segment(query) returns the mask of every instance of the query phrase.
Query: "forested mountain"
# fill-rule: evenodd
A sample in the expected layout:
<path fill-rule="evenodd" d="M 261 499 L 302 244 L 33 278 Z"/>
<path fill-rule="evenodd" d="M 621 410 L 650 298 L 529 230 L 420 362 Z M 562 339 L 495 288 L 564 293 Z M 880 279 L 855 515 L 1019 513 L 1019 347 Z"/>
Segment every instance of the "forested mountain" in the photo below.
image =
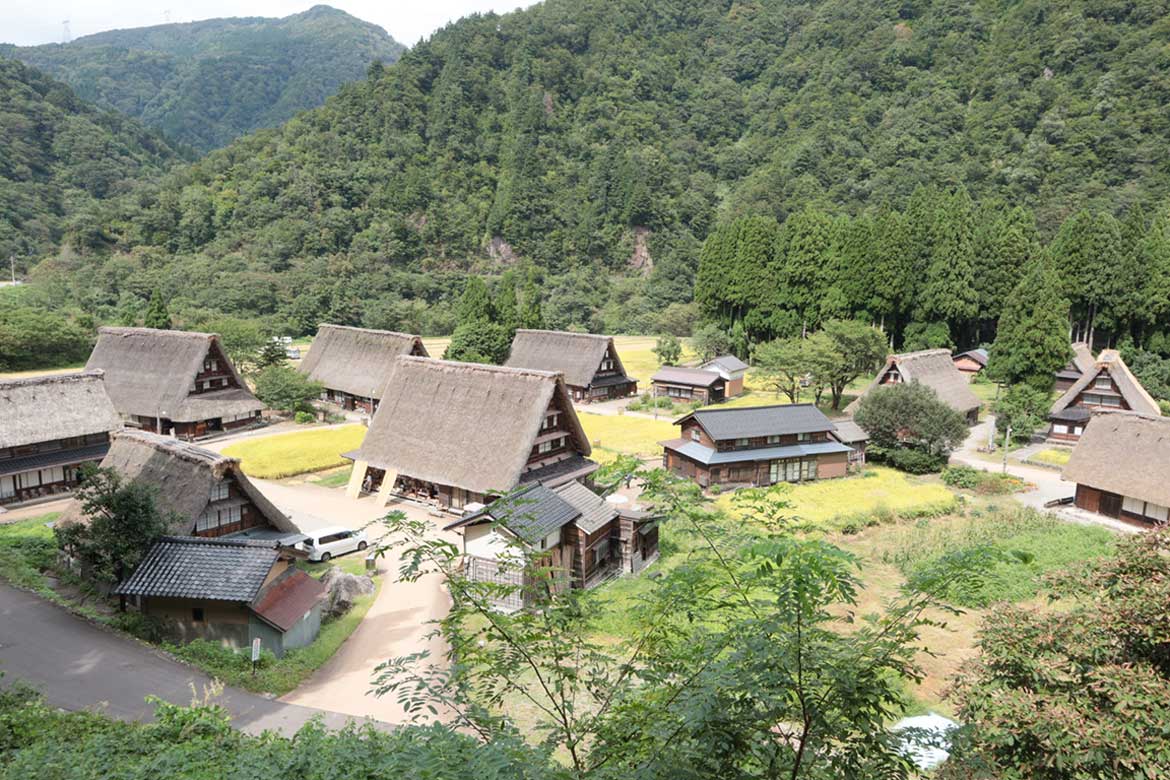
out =
<path fill-rule="evenodd" d="M 234 138 L 257 129 L 276 126 L 303 110 L 319 106 L 345 82 L 363 78 L 372 60 L 395 61 L 404 49 L 381 28 L 324 5 L 284 18 L 227 18 L 104 32 L 79 38 L 69 43 L 26 47 L 4 47 L 0 53 L 20 59 L 71 85 L 82 98 L 135 117 L 173 139 L 202 152 L 225 145 Z"/>
<path fill-rule="evenodd" d="M 750 216 L 779 221 L 808 211 L 816 225 L 849 214 L 869 219 L 909 209 L 914 191 L 945 193 L 956 220 L 916 222 L 929 253 L 911 272 L 941 275 L 893 316 L 907 325 L 921 317 L 951 319 L 951 335 L 984 336 L 1000 289 L 971 291 L 972 265 L 949 265 L 947 257 L 969 257 L 982 213 L 1011 221 L 1023 236 L 1017 268 L 1049 242 L 1067 218 L 1082 209 L 1112 218 L 1139 204 L 1153 216 L 1170 189 L 1165 140 L 1170 134 L 1170 82 L 1157 76 L 1170 68 L 1170 23 L 1165 2 L 1092 0 L 825 0 L 693 0 L 550 0 L 521 12 L 464 18 L 309 112 L 272 131 L 247 136 L 139 194 L 139 206 L 118 221 L 122 254 L 48 260 L 38 277 L 102 317 L 140 303 L 156 285 L 174 296 L 172 311 L 215 310 L 268 317 L 293 330 L 309 330 L 322 320 L 435 331 L 451 328 L 450 307 L 428 306 L 458 293 L 468 271 L 493 275 L 510 265 L 531 264 L 542 278 L 547 320 L 553 325 L 640 331 L 660 327 L 660 313 L 691 306 L 701 247 L 715 226 Z M 858 233 L 852 250 L 880 270 L 883 261 Z M 778 325 L 769 312 L 764 338 L 801 323 L 786 314 Z M 800 256 L 812 267 L 824 264 L 815 244 Z M 971 308 L 977 293 L 991 308 Z"/>
<path fill-rule="evenodd" d="M 144 179 L 159 176 L 164 169 L 178 160 L 173 150 L 159 136 L 132 119 L 97 109 L 79 99 L 69 87 L 17 61 L 0 58 L 0 256 L 6 269 L 9 253 L 16 256 L 18 269 L 23 270 L 33 258 L 51 250 L 64 239 L 73 246 L 93 247 L 105 244 L 110 223 L 108 213 L 98 214 Z"/>

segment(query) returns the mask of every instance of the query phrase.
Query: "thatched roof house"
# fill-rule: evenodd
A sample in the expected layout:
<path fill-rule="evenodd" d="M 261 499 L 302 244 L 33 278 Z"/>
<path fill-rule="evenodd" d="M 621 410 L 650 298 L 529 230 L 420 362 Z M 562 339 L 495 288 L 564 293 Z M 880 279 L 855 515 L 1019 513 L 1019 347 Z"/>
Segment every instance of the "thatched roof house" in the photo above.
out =
<path fill-rule="evenodd" d="M 1063 472 L 1064 479 L 1077 483 L 1076 505 L 1088 511 L 1162 525 L 1170 519 L 1170 442 L 1170 419 L 1127 412 L 1099 413 L 1092 414 Z"/>
<path fill-rule="evenodd" d="M 1049 414 L 1050 426 L 1049 437 L 1057 441 L 1075 441 L 1081 436 L 1093 411 L 1132 411 L 1156 417 L 1161 415 L 1160 407 L 1131 372 L 1117 350 L 1102 350 L 1095 362 L 1054 402 Z"/>
<path fill-rule="evenodd" d="M 369 490 L 389 479 L 383 493 L 394 492 L 456 508 L 505 492 L 522 482 L 542 482 L 553 485 L 589 475 L 598 466 L 587 458 L 591 451 L 560 375 L 548 372 L 402 356 L 397 359 L 381 404 L 358 451 L 349 454 L 356 462 L 350 494 L 363 487 Z M 372 481 L 365 482 L 369 469 L 376 472 Z"/>
<path fill-rule="evenodd" d="M 586 402 L 626 397 L 637 393 L 636 380 L 627 376 L 611 336 L 556 331 L 520 329 L 516 333 L 505 366 L 561 373 L 575 401 Z"/>
<path fill-rule="evenodd" d="M 1073 357 L 1065 367 L 1056 373 L 1055 389 L 1059 392 L 1063 392 L 1077 382 L 1085 372 L 1092 370 L 1096 361 L 1088 344 L 1084 342 L 1077 342 L 1072 345 Z"/>
<path fill-rule="evenodd" d="M 79 466 L 99 462 L 108 450 L 110 433 L 121 428 L 121 421 L 105 390 L 101 370 L 0 381 L 0 504 L 14 503 L 66 491 L 76 484 Z"/>
<path fill-rule="evenodd" d="M 215 334 L 154 329 L 105 327 L 100 329 L 98 340 L 86 366 L 87 370 L 99 369 L 105 372 L 106 389 L 118 412 L 136 426 L 165 433 L 173 430 L 177 435 L 192 438 L 214 431 L 238 427 L 257 421 L 263 406 L 251 393 L 224 353 Z"/>
<path fill-rule="evenodd" d="M 361 408 L 370 413 L 375 411 L 393 367 L 395 358 L 401 355 L 428 356 L 420 336 L 395 332 L 326 324 L 321 324 L 310 348 L 298 368 L 311 379 L 322 384 L 326 389 L 326 399 L 347 409 Z"/>
<path fill-rule="evenodd" d="M 157 504 L 161 510 L 174 513 L 177 519 L 169 533 L 187 536 L 215 537 L 256 529 L 271 529 L 274 537 L 299 535 L 299 531 L 289 518 L 269 501 L 241 470 L 239 460 L 178 440 L 146 432 L 128 430 L 117 434 L 101 466 L 116 471 L 124 480 L 148 485 L 155 489 Z M 62 514 L 62 522 L 83 521 L 80 504 L 75 500 Z"/>
<path fill-rule="evenodd" d="M 890 355 L 883 367 L 862 393 L 845 410 L 853 414 L 863 397 L 879 385 L 918 382 L 933 389 L 943 402 L 966 417 L 969 423 L 976 423 L 981 401 L 971 390 L 966 379 L 953 363 L 949 349 L 935 349 L 922 351 Z"/>

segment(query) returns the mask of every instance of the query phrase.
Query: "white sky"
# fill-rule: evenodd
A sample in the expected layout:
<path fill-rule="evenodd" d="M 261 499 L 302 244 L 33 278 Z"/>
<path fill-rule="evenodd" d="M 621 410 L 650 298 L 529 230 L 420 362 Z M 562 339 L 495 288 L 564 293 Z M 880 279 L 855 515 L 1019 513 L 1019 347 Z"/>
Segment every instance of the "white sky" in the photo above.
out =
<path fill-rule="evenodd" d="M 312 0 L 202 0 L 186 3 L 169 0 L 0 0 L 0 42 L 30 45 L 62 41 L 63 22 L 68 19 L 72 38 L 112 29 L 147 26 L 170 22 L 183 22 L 221 17 L 240 16 L 281 17 L 306 10 L 317 3 Z M 400 42 L 411 46 L 446 24 L 470 13 L 492 11 L 503 13 L 533 4 L 533 0 L 363 0 L 323 0 L 321 2 L 343 10 L 354 16 L 381 26 Z"/>

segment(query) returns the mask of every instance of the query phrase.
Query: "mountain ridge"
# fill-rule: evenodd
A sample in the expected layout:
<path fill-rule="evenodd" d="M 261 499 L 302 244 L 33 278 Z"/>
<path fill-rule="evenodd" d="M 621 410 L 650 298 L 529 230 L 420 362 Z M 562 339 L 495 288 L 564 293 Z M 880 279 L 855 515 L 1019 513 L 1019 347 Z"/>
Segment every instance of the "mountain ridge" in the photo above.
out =
<path fill-rule="evenodd" d="M 372 60 L 394 61 L 405 49 L 381 28 L 326 5 L 319 5 L 284 18 L 234 17 L 103 31 L 63 44 L 48 44 L 32 47 L 0 46 L 0 53 L 26 62 L 71 85 L 79 96 L 100 106 L 127 114 L 164 133 L 169 138 L 204 153 L 248 132 L 279 125 L 301 111 L 320 105 L 345 82 L 363 77 Z"/>

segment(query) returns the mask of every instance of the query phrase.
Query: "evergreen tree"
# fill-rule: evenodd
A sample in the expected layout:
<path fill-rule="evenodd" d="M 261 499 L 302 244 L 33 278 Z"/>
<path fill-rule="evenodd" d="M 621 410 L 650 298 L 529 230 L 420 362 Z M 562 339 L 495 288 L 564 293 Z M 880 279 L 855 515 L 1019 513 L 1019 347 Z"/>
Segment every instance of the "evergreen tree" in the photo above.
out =
<path fill-rule="evenodd" d="M 514 334 L 520 323 L 520 314 L 518 306 L 513 272 L 506 272 L 501 280 L 499 293 L 496 297 L 495 306 L 498 321 L 510 334 Z"/>
<path fill-rule="evenodd" d="M 159 329 L 171 329 L 173 325 L 170 313 L 162 296 L 160 289 L 156 287 L 152 292 L 150 300 L 143 319 L 143 327 Z"/>
<path fill-rule="evenodd" d="M 519 314 L 519 326 L 526 329 L 542 329 L 546 327 L 542 311 L 541 298 L 535 275 L 534 273 L 530 272 L 527 279 L 523 293 L 522 308 Z"/>
<path fill-rule="evenodd" d="M 777 299 L 778 308 L 784 308 L 795 311 L 805 331 L 819 323 L 821 301 L 826 287 L 826 268 L 831 247 L 832 231 L 832 220 L 820 210 L 811 207 L 788 217 L 784 224 L 781 233 L 781 245 L 783 253 L 783 272 L 781 279 L 783 283 Z"/>
<path fill-rule="evenodd" d="M 1085 209 L 1066 219 L 1050 247 L 1050 255 L 1061 280 L 1061 290 L 1070 303 L 1075 340 L 1092 340 L 1098 314 L 1103 304 L 1115 298 L 1116 291 L 1114 271 L 1121 261 L 1122 248 L 1119 226 L 1111 215 L 1094 215 Z"/>
<path fill-rule="evenodd" d="M 1146 326 L 1165 323 L 1170 314 L 1170 209 L 1166 209 L 1163 213 L 1156 217 L 1143 238 L 1139 248 L 1142 273 L 1140 304 Z"/>
<path fill-rule="evenodd" d="M 929 263 L 921 294 L 920 309 L 923 319 L 945 321 L 950 327 L 952 338 L 961 343 L 971 320 L 978 314 L 978 299 L 975 285 L 974 224 L 973 205 L 965 189 L 961 188 L 945 200 L 945 206 L 936 222 Z"/>
<path fill-rule="evenodd" d="M 486 283 L 480 276 L 473 276 L 468 279 L 457 309 L 457 319 L 460 324 L 468 324 L 476 322 L 495 322 L 497 318 Z"/>
<path fill-rule="evenodd" d="M 1006 302 L 1003 314 L 999 320 L 996 339 L 989 351 L 988 376 L 999 382 L 1011 385 L 1026 382 L 1040 390 L 1049 391 L 1054 381 L 1054 373 L 1064 366 L 1071 357 L 1067 326 L 1069 306 L 1061 291 L 1057 274 L 1044 262 L 1033 262 Z"/>
<path fill-rule="evenodd" d="M 898 211 L 887 209 L 878 214 L 874 224 L 873 247 L 871 259 L 866 263 L 870 268 L 867 275 L 869 296 L 867 305 L 863 307 L 880 327 L 897 336 L 906 324 L 905 312 L 909 309 L 917 279 L 914 272 L 912 244 L 906 217 Z"/>
<path fill-rule="evenodd" d="M 978 302 L 979 340 L 992 338 L 988 324 L 993 327 L 1003 309 L 1006 300 L 1018 282 L 1025 268 L 1039 250 L 1034 221 L 1030 212 L 1020 206 L 1005 212 L 983 210 L 975 241 L 975 286 Z"/>

